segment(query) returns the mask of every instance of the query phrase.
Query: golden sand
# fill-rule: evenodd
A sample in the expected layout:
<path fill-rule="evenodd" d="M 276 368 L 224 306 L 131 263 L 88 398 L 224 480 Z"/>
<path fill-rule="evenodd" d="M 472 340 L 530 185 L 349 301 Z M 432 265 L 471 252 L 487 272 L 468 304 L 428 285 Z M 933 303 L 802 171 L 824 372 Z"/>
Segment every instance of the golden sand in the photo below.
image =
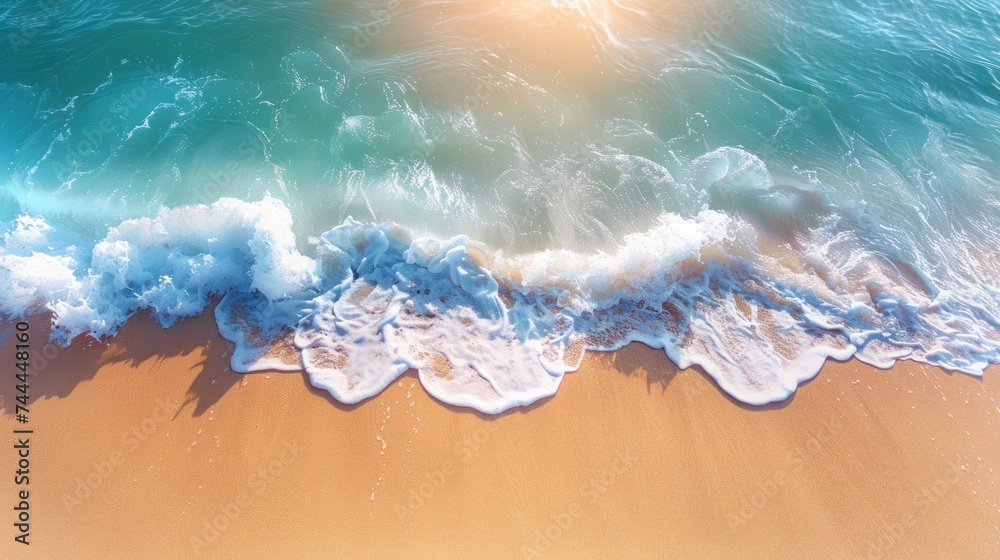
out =
<path fill-rule="evenodd" d="M 51 357 L 31 380 L 31 546 L 13 543 L 14 457 L 9 444 L 0 461 L 5 474 L 0 492 L 8 518 L 0 558 L 19 558 L 471 558 L 1000 558 L 1000 408 L 1000 370 L 980 379 L 910 363 L 882 372 L 856 362 L 832 363 L 784 404 L 751 408 L 728 398 L 698 370 L 678 371 L 658 352 L 637 344 L 612 354 L 587 354 L 581 370 L 566 377 L 557 395 L 532 407 L 492 418 L 435 402 L 410 374 L 375 398 L 354 406 L 341 405 L 311 387 L 302 373 L 235 374 L 227 370 L 229 345 L 217 335 L 210 313 L 164 331 L 148 320 L 134 320 L 110 343 L 47 351 Z M 0 388 L 8 415 L 15 395 L 11 376 Z"/>

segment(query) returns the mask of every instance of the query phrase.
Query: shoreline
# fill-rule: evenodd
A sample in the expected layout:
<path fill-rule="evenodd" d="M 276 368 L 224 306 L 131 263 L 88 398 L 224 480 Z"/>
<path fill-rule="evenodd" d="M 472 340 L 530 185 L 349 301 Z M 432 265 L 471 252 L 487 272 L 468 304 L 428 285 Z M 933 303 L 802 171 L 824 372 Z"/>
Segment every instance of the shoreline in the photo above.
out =
<path fill-rule="evenodd" d="M 310 385 L 304 372 L 236 374 L 227 370 L 231 346 L 218 335 L 211 312 L 164 329 L 147 318 L 135 318 L 108 342 L 58 349 L 32 379 L 33 524 L 28 558 L 56 555 L 91 558 L 113 553 L 150 558 L 269 558 L 282 555 L 309 558 L 405 553 L 418 558 L 725 557 L 915 558 L 1000 555 L 1000 453 L 995 444 L 1000 436 L 1000 368 L 993 365 L 982 379 L 910 362 L 882 371 L 855 361 L 828 364 L 782 403 L 753 407 L 734 400 L 696 369 L 679 371 L 661 352 L 635 343 L 613 353 L 588 352 L 579 371 L 568 374 L 554 397 L 495 416 L 439 403 L 424 391 L 411 370 L 377 397 L 347 406 Z M 14 383 L 0 388 L 9 424 Z M 12 497 L 16 487 L 8 479 L 2 495 Z M 48 333 L 36 327 L 32 339 L 43 341 Z"/>

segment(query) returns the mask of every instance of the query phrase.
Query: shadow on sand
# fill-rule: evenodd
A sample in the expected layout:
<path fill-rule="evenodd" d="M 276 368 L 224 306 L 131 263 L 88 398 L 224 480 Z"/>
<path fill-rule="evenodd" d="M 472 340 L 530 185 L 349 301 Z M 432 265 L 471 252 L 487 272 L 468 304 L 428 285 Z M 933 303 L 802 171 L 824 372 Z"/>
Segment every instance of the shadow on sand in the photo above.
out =
<path fill-rule="evenodd" d="M 92 380 L 100 368 L 111 364 L 128 368 L 128 375 L 153 376 L 158 374 L 163 363 L 171 358 L 196 354 L 201 357 L 193 368 L 200 371 L 187 391 L 187 396 L 181 408 L 193 405 L 193 415 L 198 416 L 214 404 L 232 387 L 241 380 L 241 376 L 228 371 L 229 344 L 217 334 L 211 310 L 201 315 L 181 322 L 179 328 L 164 329 L 145 313 L 134 317 L 116 335 L 105 340 L 95 340 L 81 335 L 67 348 L 49 342 L 52 315 L 40 314 L 28 318 L 31 348 L 29 388 L 30 404 L 42 399 L 60 399 L 68 397 L 80 384 Z M 0 388 L 0 409 L 6 416 L 14 413 L 18 392 L 13 383 L 1 383 Z M 0 359 L 7 363 L 15 362 L 12 321 L 1 335 Z"/>
<path fill-rule="evenodd" d="M 182 321 L 177 328 L 164 329 L 148 315 L 140 314 L 129 321 L 116 336 L 100 341 L 79 336 L 68 349 L 48 342 L 51 322 L 50 314 L 40 314 L 29 318 L 32 349 L 30 388 L 31 400 L 68 397 L 78 385 L 92 379 L 101 367 L 114 364 L 128 368 L 132 375 L 155 376 L 166 359 L 198 353 L 199 359 L 191 369 L 199 370 L 175 416 L 190 406 L 192 416 L 200 417 L 248 374 L 300 375 L 309 393 L 346 412 L 353 411 L 375 397 L 353 404 L 342 404 L 324 390 L 314 387 L 305 372 L 260 372 L 241 374 L 229 371 L 229 357 L 233 346 L 218 335 L 213 313 L 210 309 L 198 316 Z M 600 369 L 611 370 L 627 377 L 644 377 L 648 394 L 653 395 L 654 386 L 662 396 L 682 371 L 663 352 L 640 343 L 634 343 L 617 352 L 587 352 L 586 361 Z M 435 399 L 441 406 L 459 414 L 472 414 L 484 420 L 495 420 L 511 415 L 528 413 L 552 401 L 553 396 L 498 414 L 486 414 L 470 408 L 454 406 Z M 744 403 L 730 396 L 698 365 L 693 370 L 733 405 L 752 411 L 781 410 L 793 402 L 795 394 L 780 402 L 757 406 Z M 14 363 L 13 321 L 0 332 L 0 363 Z M 9 416 L 15 413 L 17 391 L 14 383 L 1 383 L 0 388 L 0 411 Z M 409 369 L 399 380 L 419 383 L 418 372 Z"/>
<path fill-rule="evenodd" d="M 593 359 L 604 367 L 614 370 L 627 377 L 645 377 L 648 392 L 651 396 L 653 385 L 658 386 L 660 394 L 665 394 L 669 386 L 683 370 L 674 364 L 663 351 L 637 342 L 615 352 L 594 353 Z M 688 369 L 698 375 L 716 391 L 732 404 L 745 410 L 758 411 L 782 410 L 793 402 L 797 393 L 793 393 L 787 398 L 781 401 L 760 405 L 751 405 L 736 399 L 722 389 L 711 375 L 697 364 Z M 809 380 L 799 385 L 800 389 L 813 381 Z"/>

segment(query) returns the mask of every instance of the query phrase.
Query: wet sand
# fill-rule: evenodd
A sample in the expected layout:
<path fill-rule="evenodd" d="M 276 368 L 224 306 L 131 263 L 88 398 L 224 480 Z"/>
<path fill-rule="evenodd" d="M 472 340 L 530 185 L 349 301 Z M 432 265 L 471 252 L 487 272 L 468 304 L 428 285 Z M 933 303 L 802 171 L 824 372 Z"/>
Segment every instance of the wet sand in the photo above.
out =
<path fill-rule="evenodd" d="M 229 345 L 217 335 L 210 313 L 164 331 L 147 319 L 133 320 L 109 343 L 48 350 L 31 381 L 31 546 L 14 543 L 13 433 L 14 375 L 0 386 L 8 430 L 0 495 L 8 518 L 0 558 L 366 558 L 396 555 L 414 558 L 1000 558 L 1000 407 L 1000 369 L 994 367 L 982 380 L 909 362 L 883 372 L 856 362 L 832 363 L 786 402 L 756 409 L 729 399 L 699 370 L 677 371 L 661 353 L 638 344 L 612 354 L 588 354 L 580 371 L 567 376 L 554 398 L 495 418 L 443 405 L 426 394 L 410 374 L 377 397 L 355 406 L 341 405 L 311 387 L 301 373 L 236 374 L 227 370 Z M 11 364 L 13 340 L 6 338 L 0 357 Z M 33 325 L 37 356 L 46 330 Z"/>

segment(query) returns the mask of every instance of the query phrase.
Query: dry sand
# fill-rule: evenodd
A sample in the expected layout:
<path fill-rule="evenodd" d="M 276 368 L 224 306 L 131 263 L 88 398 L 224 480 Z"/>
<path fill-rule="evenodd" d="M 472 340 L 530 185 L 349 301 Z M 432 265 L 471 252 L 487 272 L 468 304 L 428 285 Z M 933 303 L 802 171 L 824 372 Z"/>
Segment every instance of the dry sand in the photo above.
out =
<path fill-rule="evenodd" d="M 358 406 L 343 406 L 312 388 L 301 373 L 236 374 L 226 370 L 228 345 L 217 335 L 210 313 L 164 331 L 148 320 L 134 320 L 110 343 L 56 350 L 31 381 L 31 546 L 13 543 L 14 454 L 9 443 L 2 454 L 3 558 L 380 558 L 393 556 L 427 558 L 1000 558 L 1000 407 L 1000 372 L 995 367 L 983 380 L 910 363 L 882 372 L 858 363 L 831 364 L 787 402 L 757 409 L 728 399 L 698 370 L 678 371 L 658 352 L 637 344 L 614 354 L 589 354 L 581 370 L 566 377 L 555 398 L 495 419 L 442 405 L 425 393 L 412 375 Z M 13 374 L 0 387 L 12 443 Z M 47 333 L 35 328 L 36 354 Z M 0 359 L 13 362 L 8 338 Z"/>

